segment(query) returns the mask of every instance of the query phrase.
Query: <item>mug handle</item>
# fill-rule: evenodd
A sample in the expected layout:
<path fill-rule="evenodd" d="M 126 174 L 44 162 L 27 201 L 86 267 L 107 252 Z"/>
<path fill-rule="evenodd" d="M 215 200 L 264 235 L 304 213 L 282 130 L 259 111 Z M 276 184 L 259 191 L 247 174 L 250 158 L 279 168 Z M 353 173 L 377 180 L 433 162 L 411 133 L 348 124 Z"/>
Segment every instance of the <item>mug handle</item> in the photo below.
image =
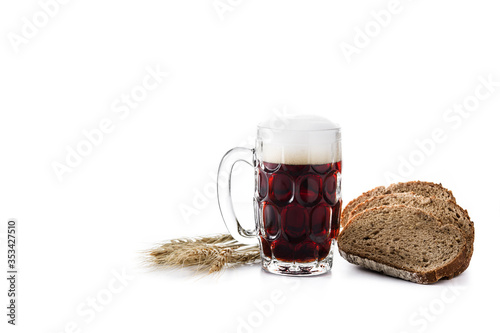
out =
<path fill-rule="evenodd" d="M 228 230 L 234 239 L 244 244 L 256 244 L 256 238 L 257 234 L 255 229 L 251 230 L 245 229 L 241 226 L 235 214 L 231 196 L 231 180 L 233 168 L 236 162 L 242 161 L 254 167 L 254 149 L 242 148 L 238 147 L 232 149 L 225 154 L 220 164 L 217 177 L 217 191 L 219 207 L 224 221 Z"/>

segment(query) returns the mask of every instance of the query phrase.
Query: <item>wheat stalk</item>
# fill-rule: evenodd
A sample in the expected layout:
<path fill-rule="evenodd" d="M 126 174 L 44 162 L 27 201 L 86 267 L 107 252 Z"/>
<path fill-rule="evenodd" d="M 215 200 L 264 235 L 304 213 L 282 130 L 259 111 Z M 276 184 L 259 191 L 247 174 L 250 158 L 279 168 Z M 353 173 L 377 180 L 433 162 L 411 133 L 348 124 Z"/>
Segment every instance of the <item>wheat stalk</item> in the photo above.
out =
<path fill-rule="evenodd" d="M 145 262 L 149 267 L 156 268 L 165 268 L 170 269 L 190 267 L 195 268 L 197 272 L 204 272 L 210 274 L 223 271 L 225 268 L 239 265 L 255 263 L 260 260 L 260 252 L 257 245 L 248 245 L 240 243 L 228 234 L 216 234 L 218 235 L 173 239 L 158 245 L 154 248 L 145 252 L 146 256 Z"/>

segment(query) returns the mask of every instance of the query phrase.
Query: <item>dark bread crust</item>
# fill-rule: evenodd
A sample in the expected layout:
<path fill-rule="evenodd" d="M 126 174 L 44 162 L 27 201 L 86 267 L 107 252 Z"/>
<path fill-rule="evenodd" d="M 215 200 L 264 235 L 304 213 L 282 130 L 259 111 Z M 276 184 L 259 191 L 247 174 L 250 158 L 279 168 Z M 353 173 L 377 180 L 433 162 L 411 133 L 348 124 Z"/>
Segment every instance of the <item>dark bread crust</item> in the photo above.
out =
<path fill-rule="evenodd" d="M 432 272 L 422 273 L 412 272 L 392 267 L 392 266 L 376 262 L 372 260 L 344 252 L 339 248 L 340 255 L 349 262 L 363 267 L 372 270 L 391 276 L 420 284 L 431 284 L 443 279 L 449 279 L 455 276 L 457 276 L 450 272 L 454 267 L 463 265 L 462 261 L 465 260 L 465 253 L 463 250 L 453 261 L 449 263 L 449 266 Z"/>
<path fill-rule="evenodd" d="M 367 268 L 410 281 L 423 284 L 433 283 L 443 278 L 453 278 L 458 270 L 463 267 L 467 259 L 465 235 L 458 227 L 450 224 L 443 225 L 435 216 L 417 208 L 401 205 L 397 206 L 387 206 L 371 208 L 360 213 L 352 217 L 352 221 L 343 229 L 338 238 L 338 246 L 341 256 L 350 262 Z M 459 237 L 461 237 L 461 246 L 456 256 L 443 265 L 431 270 L 417 270 L 399 266 L 391 261 L 389 257 L 383 258 L 376 260 L 360 253 L 364 251 L 353 251 L 358 253 L 349 252 L 348 248 L 350 244 L 344 244 L 344 239 L 351 231 L 355 232 L 358 224 L 363 222 L 371 214 L 375 214 L 379 213 L 384 214 L 390 213 L 396 210 L 403 210 L 415 218 L 420 218 L 422 223 L 430 223 L 435 228 L 442 230 L 447 229 Z M 385 223 L 381 221 L 379 227 L 384 228 Z"/>
<path fill-rule="evenodd" d="M 416 194 L 426 196 L 435 196 L 444 199 L 448 199 L 454 202 L 456 201 L 451 191 L 445 188 L 440 184 L 430 182 L 418 181 L 411 181 L 407 182 L 403 182 L 389 185 L 388 187 L 380 186 L 364 193 L 360 196 L 350 201 L 343 210 L 340 223 L 342 227 L 346 226 L 350 217 L 350 213 L 356 206 L 364 201 L 376 196 L 380 195 L 396 193 L 414 192 Z M 433 194 L 429 195 L 427 194 L 434 192 Z"/>

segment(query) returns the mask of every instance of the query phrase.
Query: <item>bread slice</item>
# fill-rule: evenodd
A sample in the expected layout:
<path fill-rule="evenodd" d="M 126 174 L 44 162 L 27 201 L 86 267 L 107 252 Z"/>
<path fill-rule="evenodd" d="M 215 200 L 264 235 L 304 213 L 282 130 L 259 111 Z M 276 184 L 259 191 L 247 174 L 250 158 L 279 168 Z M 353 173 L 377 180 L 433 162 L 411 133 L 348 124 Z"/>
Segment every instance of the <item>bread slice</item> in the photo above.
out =
<path fill-rule="evenodd" d="M 347 224 L 351 214 L 351 211 L 359 204 L 373 197 L 380 195 L 386 194 L 386 188 L 385 186 L 381 186 L 373 189 L 364 193 L 358 197 L 350 201 L 343 209 L 341 215 L 341 219 L 340 223 L 342 227 L 345 227 Z"/>
<path fill-rule="evenodd" d="M 377 196 L 369 199 L 356 206 L 352 211 L 350 217 L 351 217 L 365 210 L 375 207 L 397 205 L 404 205 L 422 209 L 427 212 L 432 214 L 436 217 L 444 224 L 453 224 L 460 228 L 465 234 L 467 239 L 473 242 L 474 238 L 474 233 L 473 222 L 471 221 L 467 211 L 460 207 L 456 202 L 449 200 L 441 199 L 434 197 L 425 197 L 411 193 L 396 193 L 392 194 L 389 194 Z"/>
<path fill-rule="evenodd" d="M 404 205 L 421 209 L 433 215 L 443 224 L 449 224 L 457 226 L 463 233 L 466 239 L 466 260 L 463 265 L 456 273 L 457 275 L 466 270 L 469 265 L 473 253 L 474 231 L 474 224 L 470 219 L 468 213 L 454 202 L 450 200 L 446 200 L 433 197 L 428 197 L 418 196 L 413 193 L 395 193 L 386 195 L 376 196 L 361 203 L 354 208 L 351 213 L 351 217 L 365 210 L 376 207 L 395 205 Z"/>
<path fill-rule="evenodd" d="M 412 192 L 418 195 L 429 197 L 433 196 L 437 198 L 449 200 L 454 202 L 456 201 L 451 191 L 443 187 L 442 185 L 429 182 L 415 181 L 409 181 L 411 182 L 393 184 L 387 187 L 381 186 L 364 193 L 347 204 L 347 206 L 343 209 L 341 217 L 341 226 L 345 227 L 349 219 L 351 211 L 359 204 L 366 200 L 379 195 L 398 193 Z"/>
<path fill-rule="evenodd" d="M 410 281 L 423 284 L 433 283 L 443 278 L 452 278 L 463 265 L 466 260 L 466 238 L 457 226 L 449 224 L 443 225 L 438 219 L 431 214 L 417 208 L 400 205 L 398 206 L 385 206 L 368 209 L 352 217 L 350 223 L 343 229 L 338 238 L 338 246 L 341 256 L 350 262 L 389 275 Z"/>

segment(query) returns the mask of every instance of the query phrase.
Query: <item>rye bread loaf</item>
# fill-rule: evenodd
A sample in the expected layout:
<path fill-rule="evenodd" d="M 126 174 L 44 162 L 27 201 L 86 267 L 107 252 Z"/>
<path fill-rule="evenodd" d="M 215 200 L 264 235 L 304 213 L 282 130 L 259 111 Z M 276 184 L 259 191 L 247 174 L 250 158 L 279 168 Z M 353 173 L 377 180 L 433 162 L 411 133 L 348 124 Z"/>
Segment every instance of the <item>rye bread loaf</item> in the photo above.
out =
<path fill-rule="evenodd" d="M 421 209 L 433 215 L 443 224 L 451 224 L 457 226 L 463 233 L 466 239 L 466 260 L 463 266 L 456 272 L 456 276 L 466 270 L 469 265 L 473 253 L 474 231 L 474 224 L 470 219 L 467 211 L 462 208 L 453 201 L 441 199 L 433 197 L 428 197 L 418 196 L 412 193 L 396 193 L 378 196 L 367 200 L 359 204 L 351 211 L 350 216 L 351 217 L 365 210 L 376 207 L 395 205 L 403 205 Z"/>
<path fill-rule="evenodd" d="M 347 204 L 347 206 L 343 209 L 341 217 L 341 226 L 345 227 L 349 219 L 351 211 L 359 204 L 366 200 L 376 196 L 387 194 L 412 192 L 418 195 L 429 197 L 433 196 L 437 198 L 448 200 L 455 202 L 455 199 L 452 192 L 442 186 L 443 185 L 429 182 L 415 181 L 411 181 L 409 182 L 393 184 L 387 187 L 381 186 L 364 193 Z"/>
<path fill-rule="evenodd" d="M 436 217 L 418 208 L 399 205 L 401 206 L 385 206 L 368 209 L 352 217 L 351 221 L 340 233 L 338 239 L 338 246 L 341 256 L 350 262 L 385 274 L 418 283 L 425 284 L 433 283 L 442 278 L 452 278 L 463 265 L 466 260 L 466 240 L 459 228 L 451 224 L 442 224 Z"/>

